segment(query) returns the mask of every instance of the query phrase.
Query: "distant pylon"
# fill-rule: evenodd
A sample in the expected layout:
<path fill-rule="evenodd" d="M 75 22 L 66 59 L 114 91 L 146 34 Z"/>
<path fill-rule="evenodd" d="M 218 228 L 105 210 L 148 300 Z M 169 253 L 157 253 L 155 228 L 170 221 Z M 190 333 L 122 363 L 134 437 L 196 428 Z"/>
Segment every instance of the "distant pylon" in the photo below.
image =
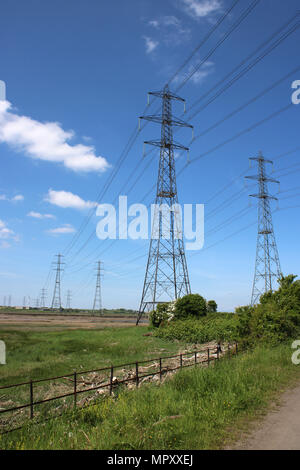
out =
<path fill-rule="evenodd" d="M 67 294 L 66 309 L 71 309 L 71 296 L 72 294 L 70 289 L 69 291 L 68 289 Z"/>
<path fill-rule="evenodd" d="M 11 295 L 9 295 L 8 300 L 8 307 L 11 307 L 12 299 L 11 300 Z"/>
<path fill-rule="evenodd" d="M 46 297 L 47 295 L 46 290 L 44 287 L 41 291 L 41 300 L 40 304 L 41 308 L 45 308 L 46 306 Z"/>
<path fill-rule="evenodd" d="M 174 149 L 189 150 L 180 144 L 173 141 L 173 126 L 194 128 L 178 118 L 172 116 L 172 100 L 185 102 L 185 100 L 172 93 L 167 85 L 162 91 L 149 93 L 162 99 L 162 115 L 142 116 L 141 118 L 161 124 L 161 140 L 144 142 L 160 148 L 160 155 L 155 207 L 159 208 L 154 216 L 149 252 L 141 301 L 136 324 L 138 324 L 144 312 L 154 309 L 158 303 L 172 301 L 191 292 L 184 247 L 176 205 L 178 205 Z M 162 213 L 163 206 L 168 206 L 168 221 Z M 166 222 L 170 229 L 168 235 L 165 237 L 163 227 Z"/>
<path fill-rule="evenodd" d="M 39 298 L 37 297 L 36 299 L 35 306 L 38 310 L 39 307 Z"/>
<path fill-rule="evenodd" d="M 61 261 L 63 256 L 59 253 L 57 256 L 56 254 L 57 260 L 55 263 L 56 275 L 55 283 L 53 297 L 51 307 L 53 309 L 57 309 L 61 310 L 62 306 L 61 301 L 61 273 L 63 269 L 62 266 L 62 261 Z"/>
<path fill-rule="evenodd" d="M 97 270 L 96 287 L 94 300 L 93 307 L 93 311 L 94 313 L 98 312 L 101 316 L 103 314 L 102 305 L 101 285 L 101 261 L 98 261 L 97 264 Z"/>
<path fill-rule="evenodd" d="M 278 181 L 269 177 L 266 173 L 266 163 L 274 163 L 270 160 L 266 160 L 260 152 L 258 157 L 250 158 L 250 161 L 256 161 L 258 165 L 258 175 L 246 176 L 246 178 L 258 181 L 259 189 L 258 194 L 249 195 L 258 199 L 258 231 L 255 270 L 251 301 L 252 306 L 258 303 L 261 295 L 269 291 L 273 291 L 274 281 L 279 279 L 282 275 L 278 253 L 274 232 L 272 218 L 272 214 L 270 204 L 270 200 L 277 200 L 277 198 L 269 194 L 268 189 L 268 183 L 279 183 Z"/>
<path fill-rule="evenodd" d="M 26 308 L 26 296 L 24 296 L 23 299 L 23 308 Z"/>

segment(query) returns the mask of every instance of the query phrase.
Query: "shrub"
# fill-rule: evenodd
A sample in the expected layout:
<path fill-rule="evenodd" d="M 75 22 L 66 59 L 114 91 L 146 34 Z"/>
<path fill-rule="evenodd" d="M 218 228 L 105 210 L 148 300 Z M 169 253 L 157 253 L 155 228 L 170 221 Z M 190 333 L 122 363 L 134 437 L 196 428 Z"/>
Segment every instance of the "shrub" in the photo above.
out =
<path fill-rule="evenodd" d="M 149 316 L 149 321 L 151 326 L 153 327 L 157 327 L 161 326 L 164 322 L 169 321 L 173 318 L 174 314 L 175 302 L 171 302 L 167 303 L 164 303 L 158 304 L 156 310 L 152 311 Z"/>
<path fill-rule="evenodd" d="M 217 303 L 213 300 L 209 300 L 207 303 L 207 312 L 209 313 L 213 313 L 217 312 Z"/>
<path fill-rule="evenodd" d="M 207 308 L 206 301 L 203 297 L 198 294 L 189 294 L 181 298 L 176 301 L 175 306 L 174 319 L 182 319 L 186 318 L 190 316 L 199 317 L 207 315 Z"/>
<path fill-rule="evenodd" d="M 260 303 L 254 307 L 240 307 L 235 311 L 242 314 L 239 317 L 238 332 L 240 337 L 251 343 L 262 342 L 274 344 L 286 341 L 289 338 L 297 337 L 300 333 L 300 280 L 295 281 L 296 276 L 291 275 L 283 277 L 279 281 L 279 289 L 274 292 L 268 292 L 262 295 L 260 299 Z"/>
<path fill-rule="evenodd" d="M 183 341 L 190 343 L 199 344 L 211 341 L 233 341 L 238 339 L 238 333 L 237 328 L 239 319 L 237 315 L 223 313 L 218 315 L 217 313 L 198 319 L 191 317 L 181 320 L 172 321 L 164 328 L 159 328 L 154 335 L 167 340 L 175 341 L 173 340 Z"/>

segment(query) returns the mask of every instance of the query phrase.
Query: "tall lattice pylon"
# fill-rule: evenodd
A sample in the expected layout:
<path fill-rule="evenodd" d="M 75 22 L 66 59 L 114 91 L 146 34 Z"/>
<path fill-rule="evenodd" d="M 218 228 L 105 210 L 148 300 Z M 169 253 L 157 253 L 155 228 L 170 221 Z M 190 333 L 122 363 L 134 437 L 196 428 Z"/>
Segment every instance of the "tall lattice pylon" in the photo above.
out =
<path fill-rule="evenodd" d="M 258 175 L 246 176 L 246 178 L 258 181 L 259 190 L 258 194 L 249 195 L 258 199 L 258 231 L 255 270 L 251 301 L 252 306 L 258 303 L 261 295 L 273 289 L 275 281 L 279 279 L 282 275 L 277 247 L 274 233 L 270 201 L 278 199 L 268 193 L 268 183 L 280 183 L 266 174 L 266 163 L 274 163 L 270 160 L 266 160 L 260 152 L 259 157 L 250 158 L 250 161 L 256 161 L 258 166 Z"/>
<path fill-rule="evenodd" d="M 93 312 L 94 314 L 98 313 L 100 315 L 104 314 L 103 313 L 102 304 L 101 285 L 101 261 L 97 261 L 97 268 L 96 287 L 94 300 L 93 307 Z"/>
<path fill-rule="evenodd" d="M 69 309 L 71 309 L 71 299 L 72 295 L 71 290 L 68 290 L 67 293 L 66 307 L 67 311 Z"/>
<path fill-rule="evenodd" d="M 143 314 L 147 311 L 155 309 L 157 304 L 172 301 L 191 292 L 181 227 L 178 213 L 175 208 L 178 203 L 174 149 L 189 150 L 180 144 L 173 141 L 173 126 L 194 128 L 190 125 L 172 115 L 172 100 L 185 103 L 185 100 L 173 94 L 166 85 L 163 91 L 149 93 L 162 99 L 162 115 L 141 116 L 141 118 L 161 124 L 161 140 L 148 141 L 144 143 L 160 147 L 160 155 L 155 207 L 157 211 L 154 215 L 148 259 L 141 301 L 136 324 L 138 324 Z M 165 223 L 169 229 L 168 234 L 164 234 Z M 165 213 L 162 209 L 165 205 L 168 209 Z"/>
<path fill-rule="evenodd" d="M 47 293 L 45 288 L 42 288 L 41 291 L 41 299 L 40 306 L 41 308 L 45 308 L 46 306 L 46 301 Z"/>
<path fill-rule="evenodd" d="M 61 273 L 63 270 L 62 265 L 64 264 L 62 261 L 63 255 L 59 254 L 57 256 L 56 254 L 57 260 L 55 263 L 56 274 L 54 290 L 51 307 L 53 309 L 57 309 L 61 310 L 62 309 L 61 296 Z"/>

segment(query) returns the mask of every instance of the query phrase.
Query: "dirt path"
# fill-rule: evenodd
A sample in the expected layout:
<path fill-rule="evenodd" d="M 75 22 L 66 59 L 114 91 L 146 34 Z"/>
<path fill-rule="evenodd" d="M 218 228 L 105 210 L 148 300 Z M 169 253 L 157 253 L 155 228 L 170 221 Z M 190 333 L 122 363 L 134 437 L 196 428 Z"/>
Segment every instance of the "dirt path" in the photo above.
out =
<path fill-rule="evenodd" d="M 250 435 L 231 448 L 233 450 L 300 450 L 300 383 L 297 387 L 284 393 L 281 398 L 280 405 L 268 414 L 260 424 L 252 431 Z"/>

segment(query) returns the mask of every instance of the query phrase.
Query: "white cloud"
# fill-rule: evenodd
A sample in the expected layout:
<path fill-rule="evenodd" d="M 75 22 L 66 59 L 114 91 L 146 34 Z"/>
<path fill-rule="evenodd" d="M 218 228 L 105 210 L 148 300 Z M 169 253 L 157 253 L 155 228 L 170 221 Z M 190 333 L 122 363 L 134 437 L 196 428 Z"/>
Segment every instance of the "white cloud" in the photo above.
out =
<path fill-rule="evenodd" d="M 204 81 L 204 79 L 214 71 L 214 63 L 210 61 L 206 61 L 199 69 L 195 71 L 196 67 L 197 69 L 197 64 L 195 65 L 191 64 L 188 69 L 186 73 L 179 74 L 174 78 L 174 82 L 176 83 L 181 82 L 191 75 L 190 81 L 196 85 L 198 85 Z"/>
<path fill-rule="evenodd" d="M 22 195 L 17 195 L 15 196 L 10 200 L 14 202 L 22 201 L 24 200 L 24 196 Z"/>
<path fill-rule="evenodd" d="M 110 166 L 104 157 L 96 156 L 94 147 L 81 144 L 71 145 L 68 143 L 75 134 L 71 131 L 64 131 L 58 122 L 47 122 L 43 123 L 26 116 L 21 116 L 13 112 L 11 103 L 7 101 L 0 101 L 0 143 L 5 143 L 18 151 L 23 152 L 33 158 L 51 162 L 62 163 L 65 167 L 74 171 L 83 172 L 97 171 L 102 173 Z"/>
<path fill-rule="evenodd" d="M 166 16 L 162 18 L 162 24 L 166 26 L 172 26 L 179 27 L 181 25 L 181 21 L 176 17 L 174 16 Z"/>
<path fill-rule="evenodd" d="M 155 28 L 158 28 L 159 26 L 159 21 L 157 20 L 152 20 L 148 22 L 149 25 Z"/>
<path fill-rule="evenodd" d="M 47 196 L 45 197 L 45 201 L 57 206 L 64 208 L 85 209 L 87 209 L 98 206 L 96 202 L 88 201 L 84 200 L 79 196 L 70 192 L 64 191 L 57 191 L 49 189 Z"/>
<path fill-rule="evenodd" d="M 17 195 L 11 198 L 7 197 L 7 196 L 3 194 L 1 195 L 0 196 L 0 200 L 3 200 L 11 202 L 17 202 L 22 201 L 24 200 L 24 196 L 22 195 Z"/>
<path fill-rule="evenodd" d="M 0 244 L 0 248 L 8 248 L 12 245 L 6 240 L 14 240 L 15 242 L 19 241 L 19 236 L 15 234 L 14 230 L 9 229 L 7 225 L 4 221 L 0 219 L 0 240 L 1 240 Z"/>
<path fill-rule="evenodd" d="M 191 35 L 191 29 L 187 28 L 182 25 L 182 21 L 172 14 L 171 16 L 164 16 L 148 21 L 148 25 L 155 29 L 159 35 L 159 45 L 161 41 L 168 46 L 177 46 L 190 39 Z M 157 42 L 152 39 L 148 38 L 153 43 Z M 151 44 L 150 42 L 149 46 L 150 48 Z"/>
<path fill-rule="evenodd" d="M 42 214 L 37 212 L 31 211 L 26 215 L 29 217 L 40 219 L 55 219 L 55 216 L 51 214 Z"/>
<path fill-rule="evenodd" d="M 151 53 L 158 47 L 159 43 L 159 42 L 154 40 L 149 37 L 145 36 L 144 38 L 146 47 L 146 53 L 149 54 Z"/>
<path fill-rule="evenodd" d="M 149 25 L 157 29 L 162 26 L 175 26 L 177 27 L 181 25 L 181 21 L 176 17 L 174 16 L 165 16 L 158 19 L 152 20 L 148 22 Z"/>
<path fill-rule="evenodd" d="M 222 8 L 222 4 L 220 0 L 182 0 L 182 1 L 186 8 L 186 10 L 191 16 L 199 18 L 203 18 L 208 16 L 218 11 Z"/>
<path fill-rule="evenodd" d="M 73 233 L 76 231 L 74 227 L 72 225 L 68 224 L 64 224 L 63 226 L 48 230 L 47 233 L 54 235 L 64 234 L 68 234 Z"/>
<path fill-rule="evenodd" d="M 11 238 L 14 234 L 14 232 L 10 229 L 8 229 L 7 224 L 3 221 L 0 218 L 0 238 L 2 239 Z"/>

